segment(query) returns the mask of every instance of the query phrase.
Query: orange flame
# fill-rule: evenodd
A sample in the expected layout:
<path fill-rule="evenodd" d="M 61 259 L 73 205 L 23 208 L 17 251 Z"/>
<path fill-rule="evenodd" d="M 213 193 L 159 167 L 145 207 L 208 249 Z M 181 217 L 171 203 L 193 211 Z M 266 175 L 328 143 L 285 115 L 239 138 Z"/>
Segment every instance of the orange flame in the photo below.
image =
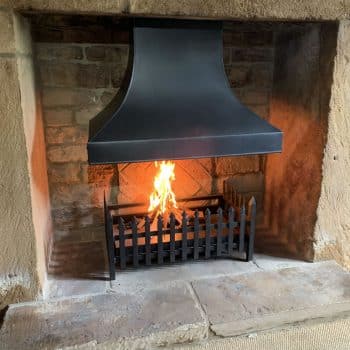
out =
<path fill-rule="evenodd" d="M 159 164 L 156 160 L 155 165 L 159 170 L 154 179 L 154 189 L 150 196 L 150 199 L 148 211 L 151 212 L 157 210 L 159 214 L 163 214 L 168 211 L 172 208 L 177 208 L 175 194 L 172 190 L 171 182 L 175 180 L 175 173 L 174 171 L 175 167 L 175 163 L 168 161 L 163 161 Z"/>

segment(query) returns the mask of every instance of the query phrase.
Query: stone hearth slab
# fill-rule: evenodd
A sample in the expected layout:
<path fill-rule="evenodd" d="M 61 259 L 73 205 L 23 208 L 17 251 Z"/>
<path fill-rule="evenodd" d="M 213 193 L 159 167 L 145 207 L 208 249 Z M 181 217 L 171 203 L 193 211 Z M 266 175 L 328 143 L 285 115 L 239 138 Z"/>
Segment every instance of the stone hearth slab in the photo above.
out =
<path fill-rule="evenodd" d="M 260 254 L 254 254 L 254 262 L 257 267 L 263 270 L 274 270 L 287 268 L 294 267 L 299 267 L 308 266 L 312 263 L 300 260 L 285 258 L 271 256 Z"/>
<path fill-rule="evenodd" d="M 45 287 L 44 294 L 44 300 L 74 296 L 104 293 L 110 290 L 125 293 L 135 293 L 142 290 L 162 286 L 174 281 L 184 281 L 191 282 L 195 280 L 213 278 L 229 275 L 231 276 L 263 270 L 272 270 L 291 267 L 303 266 L 309 264 L 301 261 L 258 254 L 254 254 L 254 262 L 247 262 L 228 259 L 220 259 L 214 260 L 186 262 L 185 264 L 180 264 L 146 267 L 121 271 L 117 271 L 116 278 L 114 281 L 106 281 L 101 279 L 81 278 L 78 269 L 82 262 L 78 261 L 74 270 L 76 278 L 72 272 L 70 276 L 60 276 L 50 275 Z M 99 256 L 89 258 L 94 260 L 98 266 L 99 262 Z M 69 252 L 70 244 L 65 249 Z"/>
<path fill-rule="evenodd" d="M 116 277 L 115 281 L 111 281 L 111 288 L 116 291 L 121 291 L 125 293 L 139 290 L 152 288 L 155 286 L 165 285 L 173 281 L 185 281 L 189 282 L 200 279 L 204 279 L 218 277 L 226 275 L 230 275 L 230 276 L 242 274 L 259 271 L 259 268 L 252 262 L 248 262 L 226 259 L 220 259 L 216 260 L 213 260 L 190 262 L 184 264 L 180 264 L 157 266 L 121 271 L 117 271 Z"/>
<path fill-rule="evenodd" d="M 350 318 L 340 319 L 325 322 L 305 324 L 305 323 L 284 329 L 272 330 L 248 336 L 243 336 L 224 338 L 213 337 L 203 341 L 198 344 L 194 344 L 186 346 L 168 348 L 168 350 L 246 350 L 339 350 L 349 350 L 350 338 Z"/>
<path fill-rule="evenodd" d="M 146 348 L 155 345 L 160 345 L 197 340 L 207 337 L 208 325 L 189 285 L 184 283 L 175 283 L 165 288 L 159 288 L 146 291 L 141 294 L 130 294 L 126 295 L 113 293 L 90 296 L 78 299 L 67 299 L 53 302 L 26 304 L 19 306 L 11 306 L 6 315 L 3 327 L 0 334 L 1 349 L 23 349 L 62 348 L 75 345 L 90 344 L 100 344 L 106 342 L 114 342 L 114 349 Z"/>
<path fill-rule="evenodd" d="M 345 272 L 335 262 L 324 262 L 295 267 L 280 269 L 281 270 L 256 272 L 237 276 L 228 276 L 191 282 L 203 308 L 207 314 L 211 329 L 216 334 L 222 336 L 232 336 L 281 326 L 309 319 L 333 316 L 350 311 L 350 274 Z"/>

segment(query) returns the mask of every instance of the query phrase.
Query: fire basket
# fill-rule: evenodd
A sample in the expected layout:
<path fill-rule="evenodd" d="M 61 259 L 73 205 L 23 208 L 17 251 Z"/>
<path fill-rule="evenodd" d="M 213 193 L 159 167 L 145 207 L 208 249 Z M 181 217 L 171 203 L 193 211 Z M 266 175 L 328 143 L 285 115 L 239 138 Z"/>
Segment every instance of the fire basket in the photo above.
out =
<path fill-rule="evenodd" d="M 160 214 L 155 218 L 150 217 L 148 213 L 140 209 L 145 207 L 143 203 L 108 205 L 105 198 L 104 202 L 105 222 L 105 229 L 108 253 L 110 279 L 115 280 L 116 270 L 146 266 L 169 264 L 191 260 L 218 258 L 231 258 L 249 261 L 253 258 L 255 231 L 256 209 L 256 202 L 254 197 L 248 199 L 225 184 L 225 195 L 215 195 L 189 198 L 178 200 L 179 203 L 185 203 L 191 214 L 184 210 L 180 220 L 171 212 L 167 221 Z"/>

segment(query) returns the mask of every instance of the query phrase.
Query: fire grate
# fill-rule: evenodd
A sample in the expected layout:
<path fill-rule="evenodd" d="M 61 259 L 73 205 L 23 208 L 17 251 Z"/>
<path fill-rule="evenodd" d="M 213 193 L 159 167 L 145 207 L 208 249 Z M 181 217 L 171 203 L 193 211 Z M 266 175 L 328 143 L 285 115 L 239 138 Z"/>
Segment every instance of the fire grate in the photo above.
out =
<path fill-rule="evenodd" d="M 182 212 L 181 223 L 172 213 L 166 223 L 160 215 L 152 225 L 152 219 L 145 213 L 136 213 L 143 204 L 109 205 L 104 201 L 106 239 L 108 252 L 110 280 L 115 280 L 116 269 L 136 268 L 140 266 L 147 266 L 169 264 L 191 260 L 218 258 L 231 258 L 249 261 L 253 259 L 255 231 L 256 209 L 256 202 L 254 196 L 247 202 L 243 196 L 238 194 L 234 191 L 230 191 L 229 195 L 220 195 L 197 197 L 179 200 L 179 203 L 184 202 L 192 204 L 193 215 L 188 215 L 186 211 Z M 210 204 L 204 206 L 200 205 L 193 206 L 196 202 L 206 202 Z"/>

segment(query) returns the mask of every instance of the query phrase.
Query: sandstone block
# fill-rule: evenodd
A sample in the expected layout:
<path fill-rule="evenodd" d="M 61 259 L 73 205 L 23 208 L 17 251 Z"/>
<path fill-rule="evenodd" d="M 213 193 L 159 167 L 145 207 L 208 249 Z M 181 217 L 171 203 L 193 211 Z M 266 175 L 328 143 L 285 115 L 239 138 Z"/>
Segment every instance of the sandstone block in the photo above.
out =
<path fill-rule="evenodd" d="M 86 145 L 83 144 L 79 145 L 59 145 L 51 146 L 47 148 L 47 156 L 50 161 L 56 163 L 74 162 L 79 161 L 87 161 L 87 154 Z"/>
<path fill-rule="evenodd" d="M 36 43 L 36 58 L 39 60 L 81 60 L 83 57 L 83 51 L 81 46 L 75 45 L 69 45 L 50 43 Z"/>
<path fill-rule="evenodd" d="M 52 183 L 65 183 L 69 184 L 79 182 L 80 180 L 80 171 L 81 173 L 80 163 L 75 163 L 53 164 L 49 164 L 48 172 L 49 182 Z"/>
<path fill-rule="evenodd" d="M 117 165 L 105 164 L 107 165 L 97 165 L 89 166 L 88 163 L 83 163 L 82 165 L 81 163 L 82 178 L 82 182 L 85 183 L 97 184 L 100 183 L 105 183 L 109 184 L 113 176 L 115 177 L 115 181 L 117 182 Z"/>
<path fill-rule="evenodd" d="M 97 105 L 86 108 L 83 108 L 76 111 L 75 114 L 75 120 L 79 125 L 83 125 L 84 126 L 89 124 L 90 119 L 91 119 L 97 115 L 103 108 L 102 106 Z"/>
<path fill-rule="evenodd" d="M 57 228 L 56 231 L 60 229 L 60 234 L 69 234 L 71 228 L 77 228 L 86 227 L 97 224 L 100 224 L 104 222 L 103 209 L 97 207 L 91 206 L 76 206 L 69 205 L 59 208 L 52 208 L 52 214 L 53 222 Z"/>
<path fill-rule="evenodd" d="M 7 303 L 29 300 L 34 300 L 39 290 L 37 257 L 35 244 L 21 244 L 21 242 L 35 242 L 35 233 L 33 223 L 33 215 L 31 199 L 30 178 L 22 112 L 19 80 L 16 59 L 0 57 L 0 80 L 2 87 L 0 95 L 0 127 L 1 131 L 0 144 L 0 210 L 1 214 L 0 227 L 0 235 L 1 247 L 5 253 L 0 254 L 0 276 L 13 275 L 17 278 L 2 278 L 0 282 L 0 308 L 5 307 Z"/>
<path fill-rule="evenodd" d="M 22 15 L 18 13 L 14 13 L 13 18 L 15 38 L 15 42 L 16 52 L 19 54 L 32 55 L 32 46 L 31 29 L 31 25 L 29 19 Z"/>
<path fill-rule="evenodd" d="M 71 125 L 73 122 L 73 114 L 72 110 L 68 109 L 58 109 L 60 110 L 52 109 L 47 109 L 47 107 L 44 111 L 44 119 L 47 126 L 64 126 Z"/>
<path fill-rule="evenodd" d="M 259 156 L 253 155 L 255 156 L 226 157 L 219 157 L 217 161 L 217 166 L 216 171 L 219 176 L 227 176 L 241 173 L 245 173 L 258 172 L 259 170 Z"/>
<path fill-rule="evenodd" d="M 125 66 L 127 62 L 128 58 L 128 45 L 122 45 L 118 46 L 112 45 L 93 45 L 95 46 L 90 46 L 85 49 L 86 58 L 91 61 L 111 62 L 115 64 L 121 64 Z"/>
<path fill-rule="evenodd" d="M 92 204 L 90 203 L 91 193 L 91 188 L 86 184 L 77 183 L 75 184 L 51 184 L 50 189 L 51 200 L 53 208 L 60 208 L 66 206 L 70 206 L 78 207 L 80 206 L 85 207 Z"/>
<path fill-rule="evenodd" d="M 350 311 L 350 296 L 349 291 L 350 275 L 333 262 L 326 262 L 272 271 L 256 272 L 234 277 L 223 277 L 192 282 L 192 284 L 207 315 L 213 331 L 216 335 L 225 336 L 232 336 L 285 325 L 309 319 L 325 317 L 334 317 L 342 312 Z"/>
<path fill-rule="evenodd" d="M 7 54 L 11 53 L 15 53 L 16 48 L 15 47 L 15 40 L 14 29 L 13 16 L 11 12 L 9 11 L 4 11 L 0 10 L 0 21 L 1 25 L 0 38 L 0 53 L 4 53 Z"/>
<path fill-rule="evenodd" d="M 63 348 L 88 344 L 94 341 L 98 344 L 109 343 L 116 349 L 152 348 L 172 344 L 200 340 L 208 336 L 208 327 L 207 322 L 190 289 L 185 283 L 177 283 L 172 285 L 145 291 L 141 294 L 126 294 L 112 293 L 89 296 L 74 300 L 68 299 L 61 301 L 45 303 L 40 303 L 36 305 L 24 305 L 19 308 L 12 308 L 7 312 L 4 326 L 0 334 L 6 349 L 14 349 L 25 344 L 30 348 Z M 11 327 L 14 323 L 17 327 Z"/>
<path fill-rule="evenodd" d="M 89 14 L 143 16 L 157 17 L 166 16 L 187 17 L 191 18 L 196 17 L 237 20 L 237 18 L 254 20 L 259 19 L 268 21 L 273 20 L 334 20 L 347 19 L 350 6 L 347 1 L 341 0 L 334 0 L 331 2 L 321 2 L 318 0 L 314 0 L 307 2 L 295 2 L 292 7 L 289 0 L 266 0 L 247 4 L 240 1 L 242 0 L 228 0 L 224 2 L 217 2 L 217 0 L 209 0 L 202 2 L 200 7 L 197 3 L 189 2 L 167 1 L 163 3 L 158 0 L 140 1 L 127 0 L 119 2 L 86 2 L 67 0 L 48 2 L 21 0 L 14 1 L 6 0 L 12 7 L 16 9 L 36 11 L 58 12 Z"/>
<path fill-rule="evenodd" d="M 71 180 L 67 172 L 66 177 L 68 181 L 75 180 L 75 176 L 78 176 L 79 182 L 51 182 L 51 193 L 52 207 L 57 208 L 68 206 L 74 211 L 74 208 L 83 207 L 98 207 L 103 204 L 104 194 L 109 195 L 111 186 L 119 184 L 115 174 L 116 167 L 110 166 L 87 166 L 87 164 L 77 163 L 72 167 Z M 67 163 L 61 164 L 57 164 L 55 163 L 50 166 L 62 165 L 60 169 L 53 168 L 56 170 L 55 175 L 58 176 L 57 172 L 62 169 L 62 172 Z M 63 174 L 60 179 L 61 181 Z"/>
<path fill-rule="evenodd" d="M 44 107 L 55 107 L 68 106 L 89 105 L 98 103 L 99 97 L 95 90 L 91 90 L 83 89 L 57 88 L 43 88 L 42 93 L 43 103 Z"/>
<path fill-rule="evenodd" d="M 46 141 L 49 145 L 60 144 L 86 144 L 88 139 L 88 130 L 86 127 L 78 126 L 66 126 L 62 127 L 47 127 L 45 131 L 46 135 Z"/>
<path fill-rule="evenodd" d="M 98 88 L 109 87 L 109 78 L 108 69 L 104 66 L 93 64 L 67 63 L 62 63 L 58 64 L 54 61 L 39 61 L 39 67 L 40 79 L 44 87 L 45 86 L 54 87 L 58 86 L 71 87 Z"/>
<path fill-rule="evenodd" d="M 228 181 L 226 182 L 238 191 L 238 192 L 243 193 L 252 193 L 256 192 L 258 193 L 262 193 L 264 188 L 264 174 L 261 172 L 253 174 L 240 174 L 229 177 Z"/>
<path fill-rule="evenodd" d="M 18 79 L 18 74 L 17 67 L 15 59 L 4 59 L 0 57 L 0 75 L 2 84 L 6 87 L 2 89 L 0 96 L 0 109 L 1 113 L 9 113 L 20 112 L 20 93 Z"/>
<path fill-rule="evenodd" d="M 238 61 L 245 62 L 272 62 L 273 58 L 273 50 L 270 48 L 244 47 L 246 48 L 232 48 L 232 61 L 235 62 L 235 61 L 240 62 Z"/>

